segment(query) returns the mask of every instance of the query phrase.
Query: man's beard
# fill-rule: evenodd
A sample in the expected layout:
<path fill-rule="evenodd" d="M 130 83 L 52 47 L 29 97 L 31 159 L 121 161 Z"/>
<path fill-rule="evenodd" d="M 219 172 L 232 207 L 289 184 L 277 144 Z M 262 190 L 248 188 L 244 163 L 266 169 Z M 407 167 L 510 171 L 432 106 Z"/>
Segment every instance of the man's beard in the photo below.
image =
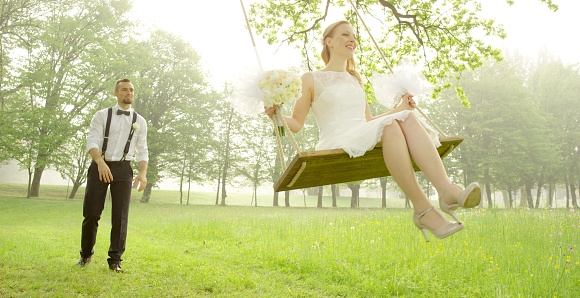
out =
<path fill-rule="evenodd" d="M 132 98 L 125 98 L 124 100 L 123 98 L 123 103 L 126 104 L 132 104 Z"/>

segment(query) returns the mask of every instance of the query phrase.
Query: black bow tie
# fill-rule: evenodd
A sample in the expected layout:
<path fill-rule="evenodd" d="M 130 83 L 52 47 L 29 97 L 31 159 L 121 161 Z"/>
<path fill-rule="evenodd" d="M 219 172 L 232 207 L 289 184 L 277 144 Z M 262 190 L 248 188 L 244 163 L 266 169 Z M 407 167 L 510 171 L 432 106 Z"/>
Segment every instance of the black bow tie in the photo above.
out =
<path fill-rule="evenodd" d="M 119 115 L 123 114 L 127 116 L 130 116 L 130 111 L 125 111 L 118 109 L 117 111 L 117 115 Z"/>

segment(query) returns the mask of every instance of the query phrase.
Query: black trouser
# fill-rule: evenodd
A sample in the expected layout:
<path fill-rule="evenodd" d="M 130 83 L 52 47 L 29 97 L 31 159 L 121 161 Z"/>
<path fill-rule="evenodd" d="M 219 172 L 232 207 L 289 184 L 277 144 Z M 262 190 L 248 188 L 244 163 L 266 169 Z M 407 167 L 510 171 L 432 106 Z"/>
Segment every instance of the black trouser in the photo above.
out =
<path fill-rule="evenodd" d="M 98 165 L 93 161 L 88 170 L 87 183 L 83 207 L 83 213 L 84 219 L 82 225 L 81 248 L 80 255 L 84 258 L 91 257 L 94 253 L 93 248 L 96 242 L 98 225 L 104 206 L 108 187 L 110 187 L 112 206 L 112 212 L 111 216 L 112 226 L 110 236 L 110 245 L 108 253 L 108 264 L 119 263 L 122 261 L 121 257 L 125 250 L 127 232 L 128 216 L 133 176 L 133 172 L 129 161 L 107 162 L 113 176 L 113 181 L 109 184 L 99 180 Z"/>

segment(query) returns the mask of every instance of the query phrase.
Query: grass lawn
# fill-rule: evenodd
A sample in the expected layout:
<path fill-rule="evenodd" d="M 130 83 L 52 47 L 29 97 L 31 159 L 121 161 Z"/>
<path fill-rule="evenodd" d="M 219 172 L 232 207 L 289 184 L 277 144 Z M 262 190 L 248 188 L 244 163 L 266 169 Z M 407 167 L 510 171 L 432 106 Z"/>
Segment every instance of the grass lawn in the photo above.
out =
<path fill-rule="evenodd" d="M 477 209 L 460 211 L 459 216 L 467 225 L 462 232 L 441 241 L 431 235 L 431 242 L 426 243 L 411 221 L 411 210 L 400 208 L 344 208 L 217 206 L 200 204 L 182 205 L 174 203 L 175 193 L 166 192 L 172 203 L 156 198 L 146 205 L 135 199 L 131 206 L 127 245 L 123 265 L 124 273 L 110 272 L 106 263 L 110 222 L 110 201 L 105 206 L 92 263 L 84 268 L 76 267 L 80 242 L 80 225 L 82 221 L 82 199 L 69 200 L 59 195 L 51 196 L 47 189 L 42 198 L 28 199 L 11 190 L 9 185 L 0 185 L 0 297 L 342 297 L 578 297 L 580 292 L 580 215 L 570 210 Z M 195 194 L 212 202 L 216 200 L 211 194 Z M 307 207 L 312 205 L 311 198 L 307 198 Z M 301 196 L 292 200 L 304 200 Z"/>

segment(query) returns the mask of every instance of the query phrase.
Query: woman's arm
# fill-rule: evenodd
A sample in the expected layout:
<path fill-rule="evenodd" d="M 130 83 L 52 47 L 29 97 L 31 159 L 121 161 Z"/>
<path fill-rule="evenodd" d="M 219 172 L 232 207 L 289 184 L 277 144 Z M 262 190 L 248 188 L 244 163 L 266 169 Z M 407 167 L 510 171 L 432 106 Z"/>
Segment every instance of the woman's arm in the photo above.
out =
<path fill-rule="evenodd" d="M 366 120 L 369 121 L 391 114 L 406 110 L 412 110 L 415 104 L 416 104 L 414 100 L 413 99 L 413 95 L 408 93 L 402 97 L 401 105 L 400 103 L 396 108 L 395 108 L 389 111 L 388 112 L 375 117 L 373 117 L 367 102 L 366 111 Z"/>

